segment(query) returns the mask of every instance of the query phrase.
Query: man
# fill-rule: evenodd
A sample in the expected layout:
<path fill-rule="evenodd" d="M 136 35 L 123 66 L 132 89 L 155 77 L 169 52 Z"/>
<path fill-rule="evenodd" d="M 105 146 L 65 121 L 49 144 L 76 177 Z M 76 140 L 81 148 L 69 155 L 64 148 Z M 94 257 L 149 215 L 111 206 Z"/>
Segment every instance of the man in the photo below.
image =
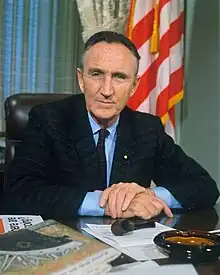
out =
<path fill-rule="evenodd" d="M 133 111 L 126 107 L 127 100 L 133 94 L 138 83 L 137 75 L 140 56 L 132 42 L 122 35 L 117 33 L 105 31 L 94 34 L 86 43 L 81 67 L 77 72 L 80 89 L 84 95 L 72 96 L 59 102 L 33 107 L 29 115 L 29 120 L 22 145 L 17 149 L 14 159 L 9 166 L 8 175 L 8 181 L 5 191 L 5 208 L 7 212 L 15 214 L 22 213 L 36 214 L 62 218 L 71 218 L 77 215 L 108 215 L 114 218 L 138 216 L 147 219 L 157 215 L 163 210 L 168 217 L 172 217 L 171 208 L 179 208 L 188 209 L 211 207 L 215 204 L 219 194 L 216 184 L 202 167 L 182 151 L 165 132 L 159 118 L 151 115 Z M 152 179 L 156 185 L 152 190 L 150 184 Z"/>

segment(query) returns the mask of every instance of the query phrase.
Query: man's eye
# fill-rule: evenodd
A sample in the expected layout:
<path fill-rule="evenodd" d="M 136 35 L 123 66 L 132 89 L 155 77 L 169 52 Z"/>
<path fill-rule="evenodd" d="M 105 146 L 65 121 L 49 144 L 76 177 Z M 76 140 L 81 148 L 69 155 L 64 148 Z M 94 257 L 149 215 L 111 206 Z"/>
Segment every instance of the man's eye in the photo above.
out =
<path fill-rule="evenodd" d="M 115 78 L 119 80 L 125 80 L 125 76 L 120 74 L 116 74 L 118 75 L 115 75 Z"/>
<path fill-rule="evenodd" d="M 92 72 L 91 76 L 95 76 L 93 77 L 97 76 L 100 76 L 100 72 Z"/>

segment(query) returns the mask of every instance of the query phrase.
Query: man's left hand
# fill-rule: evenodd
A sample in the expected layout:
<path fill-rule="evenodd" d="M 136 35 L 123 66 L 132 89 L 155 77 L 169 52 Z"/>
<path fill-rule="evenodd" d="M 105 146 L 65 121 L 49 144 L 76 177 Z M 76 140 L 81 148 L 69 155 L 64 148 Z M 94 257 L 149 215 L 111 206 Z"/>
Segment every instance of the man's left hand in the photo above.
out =
<path fill-rule="evenodd" d="M 155 196 L 154 192 L 150 189 L 149 188 L 147 189 L 141 186 L 134 182 L 130 183 L 125 183 L 121 182 L 117 184 L 114 184 L 110 187 L 104 190 L 101 196 L 100 201 L 100 207 L 105 207 L 107 203 L 108 205 L 108 210 L 112 218 L 119 218 L 121 217 L 123 212 L 126 211 L 130 204 L 137 194 L 143 193 L 144 192 L 148 192 L 149 195 Z"/>
<path fill-rule="evenodd" d="M 168 218 L 172 218 L 174 216 L 173 215 L 170 209 L 163 200 L 155 196 L 151 196 L 146 192 L 138 194 L 135 198 L 134 198 L 126 211 L 122 213 L 122 218 L 139 217 L 143 219 L 150 219 L 158 215 L 163 211 Z"/>

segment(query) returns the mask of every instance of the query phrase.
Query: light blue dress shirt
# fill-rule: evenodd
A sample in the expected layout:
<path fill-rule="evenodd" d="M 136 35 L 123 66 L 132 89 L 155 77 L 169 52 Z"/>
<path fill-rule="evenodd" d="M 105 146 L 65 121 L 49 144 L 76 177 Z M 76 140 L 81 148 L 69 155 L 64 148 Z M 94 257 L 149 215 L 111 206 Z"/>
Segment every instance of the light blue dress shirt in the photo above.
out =
<path fill-rule="evenodd" d="M 102 191 L 96 190 L 96 191 L 87 193 L 83 201 L 81 206 L 78 211 L 78 214 L 82 216 L 104 216 L 104 209 L 99 206 L 99 201 Z M 112 126 L 108 127 L 109 134 L 105 141 L 105 148 L 107 167 L 107 188 L 109 185 L 109 183 L 112 165 L 116 141 L 116 129 L 119 121 L 119 117 Z M 155 192 L 156 196 L 164 200 L 168 207 L 173 208 L 181 208 L 181 205 L 179 203 L 166 188 L 162 187 L 154 187 L 153 190 Z M 92 129 L 93 135 L 96 145 L 97 145 L 100 127 L 97 123 L 88 111 L 88 116 L 90 124 Z"/>

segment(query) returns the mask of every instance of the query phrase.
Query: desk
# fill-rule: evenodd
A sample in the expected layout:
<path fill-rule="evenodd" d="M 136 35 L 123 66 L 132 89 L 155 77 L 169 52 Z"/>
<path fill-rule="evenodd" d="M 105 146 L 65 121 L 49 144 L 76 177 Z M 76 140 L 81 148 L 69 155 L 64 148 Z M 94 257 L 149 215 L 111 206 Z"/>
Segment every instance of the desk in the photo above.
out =
<path fill-rule="evenodd" d="M 215 209 L 194 211 L 189 212 L 185 213 L 174 213 L 174 220 L 176 219 L 175 225 L 171 225 L 178 229 L 190 229 L 209 230 L 220 229 L 220 204 L 216 205 Z M 112 223 L 113 220 L 110 218 L 88 217 L 82 217 L 73 222 L 66 221 L 62 222 L 69 226 L 76 228 L 83 233 L 81 229 L 85 224 L 85 223 L 108 224 Z M 220 275 L 220 260 L 214 262 L 204 263 L 195 266 L 195 267 L 199 275 Z M 116 260 L 113 264 L 118 265 L 126 262 L 128 263 L 134 260 L 127 256 L 122 256 L 122 258 Z M 172 263 L 170 259 L 164 259 L 156 261 L 161 265 L 168 264 Z M 157 221 L 163 223 L 165 222 L 165 218 L 162 214 L 161 216 L 157 218 Z"/>

